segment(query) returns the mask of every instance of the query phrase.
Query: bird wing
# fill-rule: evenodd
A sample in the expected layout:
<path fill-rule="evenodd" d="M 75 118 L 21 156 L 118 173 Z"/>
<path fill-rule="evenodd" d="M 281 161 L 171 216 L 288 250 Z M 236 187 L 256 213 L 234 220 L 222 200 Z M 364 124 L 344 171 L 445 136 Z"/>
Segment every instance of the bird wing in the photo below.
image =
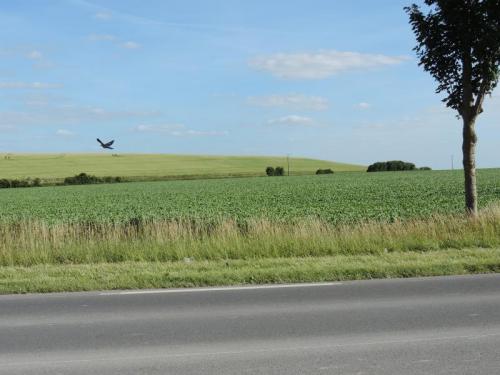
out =
<path fill-rule="evenodd" d="M 103 142 L 98 138 L 97 137 L 97 141 L 101 144 L 99 145 L 104 146 Z"/>
<path fill-rule="evenodd" d="M 104 146 L 108 147 L 112 145 L 114 142 L 114 140 L 113 140 L 109 142 L 104 145 Z"/>

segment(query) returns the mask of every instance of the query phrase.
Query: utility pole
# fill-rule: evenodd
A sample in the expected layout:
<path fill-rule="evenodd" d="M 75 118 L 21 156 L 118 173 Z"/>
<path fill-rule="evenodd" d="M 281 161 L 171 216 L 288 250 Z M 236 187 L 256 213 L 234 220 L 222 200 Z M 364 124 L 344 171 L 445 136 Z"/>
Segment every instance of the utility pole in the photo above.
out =
<path fill-rule="evenodd" d="M 453 172 L 454 168 L 454 155 L 451 155 L 451 169 Z"/>
<path fill-rule="evenodd" d="M 290 176 L 290 164 L 289 160 L 290 154 L 287 154 L 287 175 Z"/>

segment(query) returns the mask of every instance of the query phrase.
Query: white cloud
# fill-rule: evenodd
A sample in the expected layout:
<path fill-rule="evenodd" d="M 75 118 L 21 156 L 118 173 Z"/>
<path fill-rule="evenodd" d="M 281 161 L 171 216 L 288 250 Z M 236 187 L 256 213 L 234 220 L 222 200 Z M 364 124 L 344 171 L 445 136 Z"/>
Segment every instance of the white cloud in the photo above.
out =
<path fill-rule="evenodd" d="M 404 134 L 411 132 L 419 133 L 423 131 L 429 131 L 435 128 L 445 129 L 447 132 L 452 127 L 456 127 L 456 122 L 461 123 L 456 118 L 454 112 L 444 106 L 429 106 L 431 107 L 421 108 L 418 112 L 399 117 L 395 117 L 385 122 L 366 122 L 355 125 L 354 130 L 355 134 L 362 134 L 370 137 L 374 134 L 383 134 L 384 137 L 387 137 L 387 133 L 395 134 L 399 133 Z"/>
<path fill-rule="evenodd" d="M 43 58 L 43 54 L 39 51 L 37 50 L 33 50 L 27 54 L 27 58 L 33 60 L 39 60 Z"/>
<path fill-rule="evenodd" d="M 137 43 L 132 41 L 129 41 L 122 43 L 120 46 L 127 49 L 136 49 L 140 48 L 140 44 Z"/>
<path fill-rule="evenodd" d="M 166 133 L 170 133 L 174 131 L 181 130 L 185 128 L 185 126 L 181 124 L 171 124 L 151 125 L 147 125 L 141 124 L 134 128 L 135 131 L 142 132 L 147 132 Z"/>
<path fill-rule="evenodd" d="M 109 34 L 90 34 L 87 38 L 88 40 L 93 41 L 114 41 L 117 39 L 116 36 Z"/>
<path fill-rule="evenodd" d="M 0 133 L 9 133 L 18 131 L 18 128 L 13 125 L 7 124 L 0 124 Z"/>
<path fill-rule="evenodd" d="M 324 110 L 328 108 L 329 104 L 327 98 L 316 96 L 308 96 L 297 94 L 291 94 L 287 95 L 275 95 L 256 97 L 248 97 L 247 103 L 251 105 L 263 107 L 282 107 L 299 110 Z"/>
<path fill-rule="evenodd" d="M 157 133 L 169 135 L 178 137 L 193 136 L 195 137 L 200 136 L 223 136 L 229 133 L 226 131 L 213 131 L 215 130 L 204 131 L 189 129 L 184 125 L 180 124 L 172 124 L 150 125 L 145 125 L 141 124 L 143 125 L 139 125 L 133 129 L 138 132 L 153 133 Z"/>
<path fill-rule="evenodd" d="M 228 134 L 228 132 L 226 131 L 212 131 L 214 130 L 209 131 L 205 131 L 191 130 L 191 129 L 184 132 L 185 133 L 179 132 L 175 132 L 178 133 L 173 135 L 182 136 L 224 136 Z"/>
<path fill-rule="evenodd" d="M 61 84 L 44 83 L 38 82 L 34 82 L 30 83 L 24 82 L 0 82 L 0 89 L 52 89 L 61 88 L 64 86 Z"/>
<path fill-rule="evenodd" d="M 70 137 L 75 135 L 75 133 L 69 130 L 65 129 L 59 129 L 56 131 L 56 135 L 59 136 L 66 137 Z"/>
<path fill-rule="evenodd" d="M 277 119 L 270 120 L 269 119 L 268 124 L 273 125 L 278 125 L 299 126 L 311 126 L 315 123 L 314 122 L 311 118 L 303 116 L 295 115 L 289 115 L 287 116 L 281 117 Z"/>
<path fill-rule="evenodd" d="M 117 37 L 113 35 L 109 34 L 91 34 L 87 36 L 87 40 L 94 42 L 109 42 L 118 47 L 130 50 L 133 50 L 141 48 L 141 46 L 139 43 L 132 41 L 124 41 Z"/>
<path fill-rule="evenodd" d="M 100 108 L 92 107 L 84 107 L 69 105 L 61 105 L 59 106 L 44 106 L 34 107 L 33 110 L 21 112 L 0 112 L 0 126 L 5 125 L 13 125 L 17 126 L 32 125 L 71 125 L 92 122 L 110 122 L 126 120 L 137 118 L 148 118 L 158 116 L 160 112 L 154 111 L 142 111 L 120 110 L 111 111 Z"/>
<path fill-rule="evenodd" d="M 98 12 L 94 14 L 93 18 L 100 20 L 104 20 L 102 21 L 108 20 L 112 17 L 110 13 L 108 12 Z"/>
<path fill-rule="evenodd" d="M 339 73 L 354 70 L 364 70 L 378 67 L 398 64 L 409 59 L 405 56 L 390 56 L 379 54 L 366 54 L 355 52 L 344 52 L 332 50 L 324 50 L 314 53 L 280 53 L 268 56 L 258 57 L 251 61 L 249 65 L 256 69 L 268 72 L 275 76 L 280 78 L 297 79 L 323 79 Z"/>
<path fill-rule="evenodd" d="M 361 102 L 356 105 L 356 107 L 357 109 L 362 110 L 366 110 L 370 108 L 371 108 L 371 104 L 370 104 L 366 102 Z"/>

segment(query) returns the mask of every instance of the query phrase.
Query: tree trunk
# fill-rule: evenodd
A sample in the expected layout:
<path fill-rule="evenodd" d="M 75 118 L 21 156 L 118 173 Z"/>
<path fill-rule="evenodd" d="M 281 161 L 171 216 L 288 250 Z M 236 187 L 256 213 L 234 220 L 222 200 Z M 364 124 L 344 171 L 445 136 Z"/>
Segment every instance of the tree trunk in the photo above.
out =
<path fill-rule="evenodd" d="M 465 182 L 465 200 L 467 212 L 472 216 L 476 217 L 478 213 L 477 200 L 476 173 L 475 152 L 477 139 L 474 127 L 475 127 L 475 117 L 464 116 L 463 121 L 463 143 L 462 147 L 463 155 L 463 162 Z"/>

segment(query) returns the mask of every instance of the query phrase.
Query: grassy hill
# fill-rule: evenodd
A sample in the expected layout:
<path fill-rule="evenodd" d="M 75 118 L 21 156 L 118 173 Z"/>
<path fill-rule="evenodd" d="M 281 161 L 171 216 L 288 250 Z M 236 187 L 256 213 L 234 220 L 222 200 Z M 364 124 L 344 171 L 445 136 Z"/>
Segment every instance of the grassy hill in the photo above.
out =
<path fill-rule="evenodd" d="M 286 168 L 286 157 L 244 156 L 211 156 L 189 155 L 147 154 L 119 154 L 115 156 L 103 153 L 97 154 L 0 154 L 0 178 L 18 178 L 37 177 L 46 180 L 56 180 L 83 172 L 100 176 L 119 176 L 131 179 L 158 179 L 182 177 L 188 178 L 226 176 L 248 176 L 263 175 L 267 166 L 282 166 Z M 302 158 L 290 158 L 290 170 L 292 175 L 312 174 L 319 168 L 331 168 L 335 171 L 355 171 L 366 170 L 363 166 Z"/>

